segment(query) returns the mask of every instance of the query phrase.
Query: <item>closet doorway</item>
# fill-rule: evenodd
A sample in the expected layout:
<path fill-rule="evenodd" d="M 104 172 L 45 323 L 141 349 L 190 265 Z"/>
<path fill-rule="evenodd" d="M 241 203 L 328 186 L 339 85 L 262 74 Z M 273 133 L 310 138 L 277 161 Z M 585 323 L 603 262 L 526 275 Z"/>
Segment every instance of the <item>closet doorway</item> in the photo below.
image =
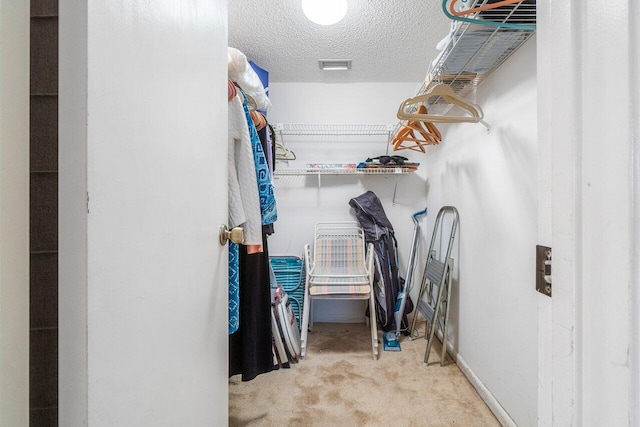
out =
<path fill-rule="evenodd" d="M 405 270 L 412 229 L 411 214 L 427 207 L 429 211 L 423 227 L 422 246 L 416 274 L 420 278 L 435 217 L 441 206 L 456 205 L 461 215 L 460 239 L 454 249 L 456 262 L 450 319 L 453 326 L 448 339 L 459 368 L 481 394 L 500 422 L 534 425 L 537 415 L 537 301 L 529 257 L 537 239 L 537 113 L 536 80 L 536 40 L 533 36 L 484 82 L 467 95 L 469 100 L 482 106 L 489 120 L 490 130 L 478 123 L 437 124 L 442 134 L 442 142 L 423 153 L 407 150 L 392 154 L 401 154 L 420 164 L 417 172 L 405 176 L 362 178 L 300 175 L 276 177 L 276 194 L 281 215 L 269 243 L 272 255 L 299 255 L 312 237 L 313 224 L 320 220 L 352 220 L 347 201 L 369 189 L 375 192 L 381 199 L 398 237 L 401 271 Z M 318 26 L 305 19 L 300 2 L 290 2 L 286 10 L 245 3 L 240 7 L 229 3 L 229 44 L 269 72 L 269 95 L 274 106 L 267 111 L 267 119 L 274 124 L 343 124 L 396 125 L 399 104 L 415 95 L 441 52 L 436 46 L 451 34 L 451 22 L 442 12 L 439 2 L 414 2 L 401 8 L 388 2 L 351 2 L 345 19 L 332 26 Z M 298 158 L 281 168 L 305 167 L 307 163 L 354 163 L 386 153 L 387 139 L 372 137 L 350 145 L 342 139 L 325 134 L 304 139 L 283 135 L 285 144 Z M 318 307 L 315 321 L 332 326 L 363 320 L 359 307 L 327 305 Z M 351 60 L 344 71 L 321 70 L 321 59 Z M 430 365 L 424 373 L 416 367 L 416 377 L 428 376 L 439 367 Z M 495 275 L 496 264 L 508 266 L 508 274 Z M 381 352 L 380 359 L 395 357 L 392 353 Z M 305 368 L 305 360 L 291 369 Z M 503 346 L 505 342 L 511 343 L 505 352 Z"/>

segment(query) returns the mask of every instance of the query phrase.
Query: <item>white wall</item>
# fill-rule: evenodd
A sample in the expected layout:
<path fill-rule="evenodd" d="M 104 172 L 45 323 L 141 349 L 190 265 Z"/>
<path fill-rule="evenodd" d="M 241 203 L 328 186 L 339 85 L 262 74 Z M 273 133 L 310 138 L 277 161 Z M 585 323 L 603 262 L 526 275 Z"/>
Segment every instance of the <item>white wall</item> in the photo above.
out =
<path fill-rule="evenodd" d="M 30 13 L 29 2 L 0 2 L 0 304 L 0 426 L 29 426 L 29 23 Z"/>
<path fill-rule="evenodd" d="M 456 263 L 451 308 L 449 338 L 458 354 L 519 427 L 536 425 L 537 401 L 537 294 L 535 290 L 535 248 L 537 241 L 537 148 L 536 39 L 529 41 L 483 83 L 478 88 L 473 100 L 483 108 L 486 120 L 491 126 L 490 132 L 478 124 L 440 125 L 444 140 L 439 146 L 429 149 L 426 158 L 427 184 L 427 205 L 433 212 L 428 221 L 430 234 L 436 211 L 443 205 L 455 205 L 460 212 L 460 227 L 454 257 Z"/>
<path fill-rule="evenodd" d="M 269 240 L 270 255 L 302 255 L 304 243 L 312 243 L 315 223 L 324 220 L 355 220 L 348 203 L 350 199 L 370 190 L 374 191 L 382 201 L 386 213 L 394 227 L 399 246 L 401 270 L 404 276 L 413 230 L 411 215 L 425 207 L 424 165 L 419 173 L 399 176 L 322 176 L 320 188 L 316 176 L 291 176 L 275 178 L 275 187 L 279 215 L 275 233 Z M 417 83 L 364 83 L 342 84 L 302 83 L 271 83 L 269 95 L 274 107 L 268 113 L 269 123 L 304 123 L 397 124 L 396 114 L 399 104 L 416 91 Z M 330 163 L 357 163 L 369 157 L 385 154 L 387 149 L 387 136 L 355 137 L 307 137 L 285 136 L 283 140 L 285 145 L 296 153 L 297 159 L 288 165 L 279 163 L 276 168 L 304 168 L 307 163 L 319 162 Z M 318 300 L 314 310 L 315 321 L 356 322 L 365 320 L 361 302 L 333 301 L 329 304 Z M 424 155 L 404 150 L 392 154 L 404 155 L 414 161 L 424 162 Z M 394 205 L 392 201 L 397 179 L 398 186 Z"/>
<path fill-rule="evenodd" d="M 226 168 L 217 167 L 220 158 L 226 158 L 226 1 L 156 1 L 151 3 L 96 1 L 79 8 L 76 1 L 60 1 L 60 276 L 60 424 L 72 426 L 177 425 L 201 426 L 224 425 L 227 421 L 227 251 L 217 243 L 218 226 L 226 222 Z"/>

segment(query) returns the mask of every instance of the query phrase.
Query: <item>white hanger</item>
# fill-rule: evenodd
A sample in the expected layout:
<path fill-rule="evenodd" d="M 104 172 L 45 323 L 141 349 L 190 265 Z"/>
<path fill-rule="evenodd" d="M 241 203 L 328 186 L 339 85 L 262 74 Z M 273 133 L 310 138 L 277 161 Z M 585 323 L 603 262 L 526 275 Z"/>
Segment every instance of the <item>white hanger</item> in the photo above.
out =
<path fill-rule="evenodd" d="M 482 120 L 484 116 L 483 112 L 479 105 L 474 104 L 459 96 L 446 84 L 438 84 L 426 93 L 406 100 L 402 102 L 398 110 L 397 117 L 402 120 L 413 120 L 425 122 L 440 123 L 452 123 L 465 122 L 474 123 L 481 122 L 486 125 Z M 406 108 L 411 105 L 424 103 L 434 96 L 441 97 L 451 104 L 456 105 L 467 111 L 471 115 L 465 116 L 459 116 L 413 113 L 407 113 Z"/>

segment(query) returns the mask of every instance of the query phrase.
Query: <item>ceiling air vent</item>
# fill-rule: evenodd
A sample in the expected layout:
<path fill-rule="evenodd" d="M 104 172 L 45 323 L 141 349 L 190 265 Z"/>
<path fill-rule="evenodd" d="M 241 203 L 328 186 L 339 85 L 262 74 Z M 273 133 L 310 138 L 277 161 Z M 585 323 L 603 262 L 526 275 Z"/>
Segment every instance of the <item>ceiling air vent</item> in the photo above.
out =
<path fill-rule="evenodd" d="M 338 59 L 323 59 L 319 60 L 319 65 L 320 69 L 330 71 L 334 71 L 347 70 L 351 69 L 352 64 L 352 60 Z"/>

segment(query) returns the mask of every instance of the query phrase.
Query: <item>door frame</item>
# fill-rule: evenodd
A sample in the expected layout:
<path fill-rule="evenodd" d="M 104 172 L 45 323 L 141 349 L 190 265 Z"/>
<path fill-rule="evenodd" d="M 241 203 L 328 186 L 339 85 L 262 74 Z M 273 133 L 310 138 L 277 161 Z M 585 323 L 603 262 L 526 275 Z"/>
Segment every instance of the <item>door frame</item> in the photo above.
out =
<path fill-rule="evenodd" d="M 29 137 L 30 31 L 30 3 L 21 1 L 17 2 L 0 2 L 0 227 L 0 379 L 0 425 L 25 426 L 29 424 L 29 206 Z"/>
<path fill-rule="evenodd" d="M 640 245 L 638 112 L 640 95 L 637 84 L 639 37 L 633 23 L 637 22 L 639 7 L 630 1 L 612 7 L 604 0 L 555 2 L 551 0 L 538 1 L 539 197 L 539 243 L 553 248 L 552 274 L 553 298 L 539 296 L 538 349 L 539 369 L 538 410 L 540 426 L 619 425 L 638 425 L 639 386 L 638 381 L 639 351 L 638 320 L 640 316 L 638 258 Z"/>

